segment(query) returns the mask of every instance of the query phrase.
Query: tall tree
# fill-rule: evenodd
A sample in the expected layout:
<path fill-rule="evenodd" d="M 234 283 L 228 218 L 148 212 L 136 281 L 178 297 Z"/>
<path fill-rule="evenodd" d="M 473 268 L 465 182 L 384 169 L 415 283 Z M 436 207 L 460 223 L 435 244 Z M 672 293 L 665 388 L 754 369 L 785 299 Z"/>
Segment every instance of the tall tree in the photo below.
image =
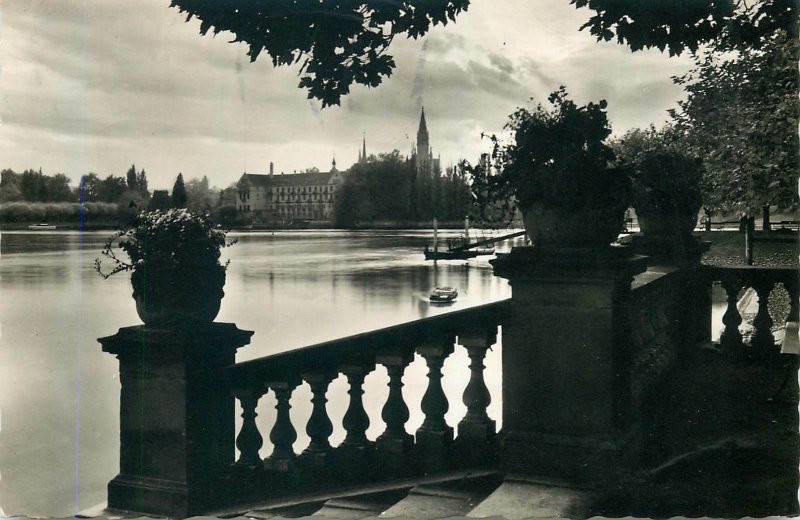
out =
<path fill-rule="evenodd" d="M 800 168 L 796 135 L 800 116 L 800 103 L 797 96 L 799 87 L 797 72 L 798 40 L 785 31 L 779 31 L 766 38 L 757 48 L 745 49 L 732 54 L 724 46 L 714 45 L 696 58 L 694 70 L 675 80 L 686 89 L 687 97 L 672 114 L 696 155 L 703 158 L 706 175 L 704 179 L 704 204 L 712 210 L 745 212 L 752 215 L 772 204 L 784 209 L 797 207 L 797 173 Z"/>
<path fill-rule="evenodd" d="M 127 183 L 125 178 L 110 175 L 100 182 L 98 192 L 98 199 L 104 202 L 109 202 L 114 203 L 118 202 L 127 189 Z"/>
<path fill-rule="evenodd" d="M 8 202 L 23 200 L 22 192 L 20 186 L 20 175 L 10 169 L 5 169 L 0 172 L 0 202 Z"/>
<path fill-rule="evenodd" d="M 96 173 L 89 173 L 81 177 L 79 189 L 79 195 L 81 201 L 88 202 L 95 202 L 100 200 L 100 185 L 101 181 Z"/>
<path fill-rule="evenodd" d="M 191 179 L 185 183 L 186 191 L 188 200 L 187 207 L 191 212 L 203 213 L 210 212 L 219 196 L 211 190 L 207 176 L 203 176 L 202 179 Z"/>
<path fill-rule="evenodd" d="M 127 184 L 127 188 L 130 190 L 137 191 L 137 173 L 135 169 L 135 165 L 132 165 L 127 172 L 126 177 Z"/>
<path fill-rule="evenodd" d="M 148 189 L 148 182 L 144 168 L 137 173 L 136 178 L 136 183 L 138 192 L 145 198 L 150 198 L 150 193 Z"/>
<path fill-rule="evenodd" d="M 70 179 L 65 174 L 56 174 L 55 176 L 47 178 L 46 187 L 47 185 L 47 191 L 46 202 L 65 202 L 73 200 L 73 193 L 69 186 Z"/>
<path fill-rule="evenodd" d="M 183 178 L 182 173 L 179 173 L 174 184 L 172 192 L 172 206 L 175 208 L 185 208 L 187 204 L 188 199 L 186 189 Z"/>

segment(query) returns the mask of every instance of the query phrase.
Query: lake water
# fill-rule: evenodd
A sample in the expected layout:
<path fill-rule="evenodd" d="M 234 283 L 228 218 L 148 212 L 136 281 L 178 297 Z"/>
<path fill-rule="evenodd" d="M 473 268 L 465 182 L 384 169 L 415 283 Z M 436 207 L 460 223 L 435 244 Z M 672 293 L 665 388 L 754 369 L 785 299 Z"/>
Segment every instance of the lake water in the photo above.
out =
<path fill-rule="evenodd" d="M 96 338 L 115 333 L 119 327 L 139 324 L 126 273 L 103 281 L 92 268 L 108 232 L 3 232 L 0 238 L 0 500 L 0 515 L 66 516 L 105 501 L 107 483 L 118 472 L 119 426 L 119 384 L 116 358 L 102 352 Z M 241 328 L 255 331 L 251 345 L 240 350 L 239 361 L 508 297 L 511 291 L 506 281 L 493 276 L 487 257 L 462 262 L 425 262 L 420 251 L 431 239 L 429 231 L 371 231 L 365 232 L 307 231 L 230 234 L 239 241 L 223 253 L 231 260 L 219 321 L 234 322 Z M 443 384 L 451 404 L 447 422 L 454 426 L 466 412 L 460 398 L 469 376 L 467 352 L 459 348 L 445 363 Z M 379 413 L 388 393 L 386 371 L 380 367 L 367 377 L 365 402 L 371 421 L 368 437 L 375 438 L 384 429 Z M 404 392 L 412 414 L 406 428 L 412 434 L 423 420 L 418 407 L 426 385 L 424 361 L 418 357 L 408 370 Z M 330 441 L 336 445 L 344 436 L 340 423 L 347 406 L 346 383 L 342 376 L 331 385 L 328 408 L 336 429 Z M 487 384 L 494 398 L 488 414 L 500 423 L 500 345 L 487 355 Z M 298 434 L 297 453 L 309 442 L 303 430 L 311 409 L 307 384 L 294 393 L 292 415 Z M 429 305 L 426 294 L 438 284 L 458 287 L 459 300 L 448 308 Z M 266 439 L 274 417 L 274 400 L 269 393 L 259 405 L 259 424 Z M 262 456 L 271 452 L 266 440 Z"/>

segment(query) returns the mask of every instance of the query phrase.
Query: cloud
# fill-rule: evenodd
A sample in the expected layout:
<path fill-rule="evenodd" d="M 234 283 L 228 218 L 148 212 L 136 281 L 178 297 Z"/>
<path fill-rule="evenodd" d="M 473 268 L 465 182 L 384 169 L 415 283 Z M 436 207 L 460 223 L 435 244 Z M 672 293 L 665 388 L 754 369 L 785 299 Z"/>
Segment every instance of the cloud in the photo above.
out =
<path fill-rule="evenodd" d="M 507 74 L 511 74 L 514 70 L 513 66 L 512 61 L 507 58 L 495 53 L 489 53 L 489 59 L 492 65 L 499 69 L 501 71 Z"/>
<path fill-rule="evenodd" d="M 199 37 L 199 21 L 184 22 L 186 18 L 164 0 L 60 0 L 3 3 L 0 63 L 0 138 L 5 168 L 43 167 L 47 172 L 64 171 L 75 180 L 88 171 L 122 174 L 132 162 L 145 167 L 154 187 L 170 187 L 178 170 L 188 178 L 206 175 L 218 186 L 234 181 L 244 169 L 260 172 L 271 160 L 284 172 L 312 167 L 327 168 L 334 150 L 341 167 L 356 159 L 363 130 L 370 153 L 398 149 L 407 154 L 416 134 L 420 104 L 424 102 L 433 147 L 447 165 L 461 157 L 476 157 L 482 149 L 480 132 L 499 132 L 509 113 L 532 98 L 542 100 L 561 83 L 581 102 L 606 97 L 615 129 L 662 121 L 665 109 L 682 95 L 668 78 L 687 69 L 687 61 L 652 53 L 634 53 L 616 44 L 597 44 L 591 35 L 576 31 L 587 15 L 562 0 L 499 0 L 474 4 L 451 25 L 434 27 L 427 36 L 418 40 L 396 39 L 390 50 L 398 66 L 379 88 L 354 87 L 341 106 L 322 110 L 298 88 L 297 67 L 274 69 L 267 58 L 250 64 L 244 44 L 229 44 L 230 34 Z"/>

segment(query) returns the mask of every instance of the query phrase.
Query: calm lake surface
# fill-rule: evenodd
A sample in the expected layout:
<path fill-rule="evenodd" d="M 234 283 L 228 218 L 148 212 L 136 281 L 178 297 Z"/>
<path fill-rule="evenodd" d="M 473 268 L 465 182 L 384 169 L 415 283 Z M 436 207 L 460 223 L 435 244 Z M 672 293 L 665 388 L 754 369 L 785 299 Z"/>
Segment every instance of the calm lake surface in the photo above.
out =
<path fill-rule="evenodd" d="M 138 324 L 127 273 L 103 281 L 92 268 L 108 232 L 3 232 L 0 236 L 0 506 L 0 515 L 67 516 L 105 501 L 107 483 L 118 471 L 119 388 L 117 359 L 102 352 L 96 338 L 113 334 L 121 327 Z M 430 231 L 304 231 L 230 234 L 239 242 L 223 252 L 230 262 L 219 321 L 234 322 L 241 328 L 255 331 L 251 345 L 241 349 L 236 360 L 241 361 L 436 314 L 510 297 L 508 282 L 493 276 L 487 257 L 461 262 L 425 262 L 420 251 L 432 240 Z M 469 376 L 467 352 L 459 348 L 445 362 L 443 385 L 450 401 L 448 423 L 454 427 L 466 411 L 460 398 Z M 379 412 L 388 393 L 386 371 L 380 366 L 366 379 L 365 402 L 372 423 L 368 435 L 374 439 L 384 428 Z M 418 407 L 426 386 L 424 361 L 418 357 L 406 372 L 404 395 L 412 413 L 406 429 L 412 433 L 423 423 Z M 342 376 L 330 386 L 328 409 L 336 429 L 330 441 L 335 445 L 345 437 L 340 425 L 347 406 L 346 383 Z M 294 392 L 292 418 L 299 437 L 294 450 L 300 452 L 309 441 L 304 431 L 310 411 L 310 391 L 305 384 Z M 487 384 L 494 399 L 488 413 L 500 424 L 500 343 L 487 355 Z M 271 450 L 267 439 L 274 415 L 274 400 L 270 393 L 259 402 L 259 423 L 266 443 L 260 454 L 267 457 Z M 429 305 L 426 294 L 438 284 L 458 287 L 459 301 L 447 307 Z"/>

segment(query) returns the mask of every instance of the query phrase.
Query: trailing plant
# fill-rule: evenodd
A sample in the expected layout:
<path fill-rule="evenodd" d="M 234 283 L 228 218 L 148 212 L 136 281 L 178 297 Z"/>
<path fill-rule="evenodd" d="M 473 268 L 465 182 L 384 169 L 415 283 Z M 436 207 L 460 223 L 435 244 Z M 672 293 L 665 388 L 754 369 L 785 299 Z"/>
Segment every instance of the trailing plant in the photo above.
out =
<path fill-rule="evenodd" d="M 221 296 L 227 264 L 219 263 L 222 248 L 233 244 L 226 242 L 226 231 L 216 229 L 207 216 L 193 214 L 184 209 L 172 209 L 165 212 L 157 211 L 139 213 L 134 219 L 131 227 L 118 231 L 106 241 L 102 255 L 113 264 L 109 271 L 103 269 L 103 259 L 95 259 L 95 269 L 102 277 L 107 278 L 121 272 L 131 271 L 134 298 L 150 296 L 168 301 L 176 299 L 201 298 L 212 296 Z M 118 249 L 127 254 L 127 261 L 118 256 Z"/>

